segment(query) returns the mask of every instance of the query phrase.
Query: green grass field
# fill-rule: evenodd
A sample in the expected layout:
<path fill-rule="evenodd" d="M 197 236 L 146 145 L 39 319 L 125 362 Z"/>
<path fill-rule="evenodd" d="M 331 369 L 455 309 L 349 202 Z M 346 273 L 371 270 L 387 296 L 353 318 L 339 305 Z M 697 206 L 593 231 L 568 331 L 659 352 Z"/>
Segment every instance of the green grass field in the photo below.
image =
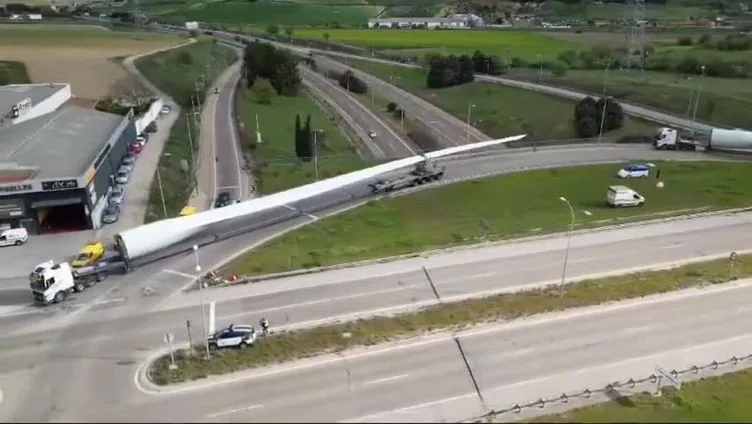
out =
<path fill-rule="evenodd" d="M 173 11 L 164 15 L 183 19 L 222 24 L 269 25 L 273 24 L 282 25 L 322 25 L 336 23 L 347 25 L 357 25 L 366 23 L 369 18 L 373 18 L 381 11 L 382 7 L 365 5 L 355 6 L 334 6 L 323 4 L 312 4 L 289 2 L 275 2 L 268 0 L 259 0 L 255 2 L 241 1 L 224 1 Z"/>
<path fill-rule="evenodd" d="M 100 26 L 90 25 L 45 24 L 41 25 L 33 24 L 0 24 L 0 45 L 13 45 L 19 43 L 26 45 L 40 44 L 45 46 L 58 44 L 67 46 L 72 45 L 79 46 L 95 45 L 100 48 L 110 45 L 127 45 L 134 41 L 145 42 L 151 42 L 163 44 L 167 41 L 173 42 L 180 39 L 176 36 L 170 35 L 141 32 L 113 31 Z"/>
<path fill-rule="evenodd" d="M 203 71 L 208 85 L 215 80 L 225 68 L 238 59 L 233 50 L 208 40 L 142 58 L 136 61 L 136 66 L 151 82 L 183 106 L 183 112 L 177 120 L 165 145 L 159 165 L 168 218 L 176 216 L 186 204 L 195 186 L 192 169 L 186 173 L 181 166 L 181 162 L 191 163 L 191 146 L 187 134 L 188 120 L 185 113 L 186 105 L 190 108 L 189 93 Z M 146 217 L 147 222 L 165 218 L 162 206 L 160 190 L 156 178 L 151 185 Z M 193 126 L 191 118 L 193 141 L 193 149 L 196 153 L 200 147 L 197 127 Z"/>
<path fill-rule="evenodd" d="M 173 384 L 267 365 L 329 353 L 339 352 L 358 346 L 370 346 L 390 341 L 415 337 L 442 330 L 460 330 L 474 324 L 514 320 L 523 317 L 573 308 L 614 302 L 710 284 L 721 284 L 728 281 L 728 259 L 721 259 L 662 271 L 642 272 L 569 284 L 564 297 L 560 298 L 558 285 L 541 289 L 441 304 L 410 313 L 332 324 L 296 331 L 278 333 L 258 341 L 252 349 L 218 351 L 209 361 L 203 360 L 203 349 L 193 351 L 181 350 L 175 353 L 178 370 L 169 371 L 170 356 L 166 355 L 155 361 L 149 371 L 151 380 L 159 385 Z M 636 419 L 647 415 L 624 415 L 633 419 L 619 419 L 617 414 L 605 414 L 590 422 L 667 422 L 671 421 Z M 744 278 L 752 274 L 752 263 L 746 255 L 735 270 L 735 278 Z M 584 422 L 571 416 L 566 422 Z M 349 337 L 342 336 L 349 332 Z"/>
<path fill-rule="evenodd" d="M 701 79 L 697 76 L 685 76 L 669 73 L 643 71 L 645 72 L 611 70 L 608 75 L 607 94 L 621 100 L 665 111 L 678 116 L 691 117 L 695 107 L 689 103 L 696 94 Z M 735 128 L 752 128 L 752 116 L 747 112 L 752 105 L 752 84 L 744 79 L 734 79 L 705 77 L 702 81 L 702 85 L 697 111 L 697 120 Z M 602 93 L 605 75 L 604 71 L 585 70 L 571 70 L 563 77 L 556 77 L 545 71 L 543 75 L 543 83 L 567 87 L 590 93 Z M 537 81 L 539 73 L 529 69 L 514 69 L 509 76 L 530 81 Z"/>
<path fill-rule="evenodd" d="M 694 18 L 710 17 L 712 11 L 706 8 L 687 6 L 680 4 L 672 4 L 669 0 L 668 4 L 657 5 L 653 4 L 646 4 L 646 19 L 655 19 L 663 21 L 684 21 Z M 589 4 L 587 8 L 587 15 L 588 19 L 604 20 L 621 19 L 624 14 L 624 7 L 623 3 L 615 3 L 599 2 L 599 4 Z M 581 4 L 567 4 L 556 1 L 547 1 L 539 13 L 544 16 L 556 17 L 560 18 L 567 17 L 581 18 L 583 9 Z"/>
<path fill-rule="evenodd" d="M 295 36 L 299 38 L 325 40 L 324 34 L 328 34 L 330 41 L 355 45 L 366 49 L 385 50 L 407 50 L 409 54 L 417 51 L 424 53 L 431 51 L 448 54 L 470 54 L 478 48 L 488 54 L 494 54 L 504 57 L 512 57 L 516 56 L 535 59 L 539 55 L 545 58 L 554 58 L 561 52 L 580 49 L 581 45 L 549 38 L 535 32 L 521 31 L 450 30 L 395 30 L 387 29 L 379 30 L 363 29 L 359 30 L 339 29 L 296 29 Z"/>
<path fill-rule="evenodd" d="M 245 92 L 244 99 L 238 112 L 250 135 L 255 131 L 257 116 L 263 141 L 251 154 L 260 165 L 261 180 L 259 186 L 260 193 L 268 194 L 306 184 L 315 182 L 315 171 L 313 162 L 301 163 L 295 155 L 294 137 L 295 123 L 295 115 L 300 114 L 302 126 L 307 115 L 311 115 L 312 128 L 323 131 L 323 139 L 318 138 L 319 156 L 319 178 L 324 179 L 362 168 L 366 164 L 357 155 L 351 142 L 327 111 L 323 109 L 304 90 L 296 97 L 275 96 L 269 106 L 255 102 L 253 93 Z"/>
<path fill-rule="evenodd" d="M 580 423 L 642 423 L 715 422 L 748 422 L 752 414 L 752 408 L 748 397 L 752 390 L 752 370 L 745 370 L 740 372 L 684 383 L 680 392 L 668 387 L 659 398 L 647 393 L 571 411 L 563 414 L 546 416 L 528 422 L 551 423 L 575 422 Z"/>
<path fill-rule="evenodd" d="M 643 208 L 613 209 L 604 204 L 608 185 L 625 183 L 613 176 L 620 166 L 615 165 L 583 167 L 529 172 L 449 185 L 398 198 L 372 202 L 353 211 L 319 221 L 314 228 L 308 227 L 281 237 L 259 249 L 242 256 L 225 267 L 227 272 L 239 275 L 272 273 L 417 252 L 435 248 L 475 242 L 487 232 L 490 238 L 509 238 L 564 230 L 569 223 L 569 211 L 558 197 L 566 196 L 577 211 L 588 210 L 593 216 L 582 215 L 577 221 L 583 226 L 611 225 L 615 220 L 648 219 L 666 212 L 693 209 L 710 210 L 752 205 L 752 186 L 744 183 L 748 179 L 749 165 L 745 163 L 702 163 L 656 162 L 666 186 L 662 189 L 655 188 L 655 178 L 627 181 L 628 185 L 644 195 L 648 201 Z M 481 222 L 486 222 L 489 230 L 482 229 Z"/>
<path fill-rule="evenodd" d="M 490 136 L 500 138 L 516 134 L 527 133 L 532 140 L 567 140 L 577 138 L 571 123 L 574 115 L 574 102 L 522 89 L 495 84 L 477 82 L 441 89 L 426 89 L 426 70 L 416 69 L 358 60 L 347 60 L 348 64 L 387 81 L 393 77 L 396 85 L 416 94 L 456 116 L 463 121 L 467 119 L 468 104 L 475 104 L 471 118 L 473 125 Z M 655 126 L 638 120 L 627 118 L 624 128 L 604 134 L 610 138 L 617 138 L 626 134 L 646 134 L 655 132 Z"/>
<path fill-rule="evenodd" d="M 31 82 L 25 65 L 23 62 L 11 61 L 0 61 L 0 86 L 8 84 L 27 84 Z"/>

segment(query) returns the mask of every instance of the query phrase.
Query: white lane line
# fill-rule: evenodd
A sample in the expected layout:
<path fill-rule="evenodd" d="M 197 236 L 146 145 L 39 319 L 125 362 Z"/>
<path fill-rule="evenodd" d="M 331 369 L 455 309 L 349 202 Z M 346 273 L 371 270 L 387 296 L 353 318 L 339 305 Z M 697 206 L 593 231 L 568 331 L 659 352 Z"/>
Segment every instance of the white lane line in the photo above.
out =
<path fill-rule="evenodd" d="M 227 189 L 237 189 L 240 187 L 236 185 L 232 185 L 234 186 L 221 186 L 217 187 L 218 190 Z"/>
<path fill-rule="evenodd" d="M 365 382 L 363 385 L 371 385 L 380 384 L 396 380 L 405 378 L 409 376 L 409 374 L 401 374 L 403 375 L 399 375 L 382 378 Z"/>
<path fill-rule="evenodd" d="M 168 269 L 163 269 L 162 272 L 180 276 L 191 279 L 196 279 L 197 277 L 193 275 L 174 270 Z"/>
<path fill-rule="evenodd" d="M 643 332 L 654 329 L 656 325 L 642 325 L 644 326 L 640 326 L 628 328 L 620 330 L 621 335 L 622 334 L 629 334 L 634 333 Z"/>
<path fill-rule="evenodd" d="M 657 249 L 663 250 L 674 249 L 682 248 L 686 248 L 687 246 L 683 244 L 671 244 L 673 245 L 662 246 Z"/>
<path fill-rule="evenodd" d="M 256 404 L 258 405 L 253 405 L 246 407 L 238 408 L 230 410 L 223 411 L 216 413 L 207 415 L 206 418 L 217 418 L 226 415 L 234 414 L 248 411 L 264 407 L 264 404 Z"/>
<path fill-rule="evenodd" d="M 493 272 L 489 272 L 487 273 L 483 273 L 471 275 L 465 278 L 469 280 L 476 279 L 488 278 L 493 277 L 497 275 L 497 273 Z"/>
<path fill-rule="evenodd" d="M 285 305 L 277 307 L 255 310 L 252 312 L 244 312 L 235 314 L 219 316 L 220 319 L 226 319 L 242 317 L 254 314 L 258 314 L 291 309 L 328 303 L 332 303 L 345 300 L 348 300 L 401 291 L 415 287 L 423 287 L 419 284 L 409 285 L 364 293 L 359 293 L 350 295 L 321 299 Z"/>
<path fill-rule="evenodd" d="M 289 210 L 300 213 L 314 220 L 317 220 L 320 219 L 316 216 L 293 207 L 289 205 L 284 205 L 283 207 Z"/>

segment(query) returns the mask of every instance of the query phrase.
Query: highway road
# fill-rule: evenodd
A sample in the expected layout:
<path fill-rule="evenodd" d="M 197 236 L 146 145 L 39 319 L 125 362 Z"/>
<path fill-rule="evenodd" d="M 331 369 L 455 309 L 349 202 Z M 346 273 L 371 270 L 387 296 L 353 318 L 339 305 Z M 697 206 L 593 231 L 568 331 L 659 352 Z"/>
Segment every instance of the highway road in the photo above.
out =
<path fill-rule="evenodd" d="M 232 199 L 246 199 L 248 193 L 244 186 L 243 169 L 244 163 L 240 148 L 233 117 L 233 95 L 235 87 L 240 76 L 239 68 L 235 67 L 227 79 L 219 82 L 219 94 L 209 94 L 217 96 L 214 106 L 215 110 L 213 114 L 214 148 L 215 162 L 214 166 L 215 180 L 215 189 L 212 198 L 208 200 L 213 203 L 220 192 L 228 192 Z M 212 160 L 212 158 L 202 158 L 202 160 Z"/>
<path fill-rule="evenodd" d="M 749 353 L 752 312 L 747 300 L 752 293 L 752 285 L 748 283 L 740 286 L 685 294 L 624 305 L 613 305 L 584 312 L 572 312 L 481 329 L 458 336 L 430 337 L 420 341 L 347 354 L 293 366 L 274 367 L 247 378 L 182 393 L 150 395 L 133 391 L 124 402 L 101 404 L 90 403 L 75 416 L 82 421 L 111 421 L 125 418 L 136 421 L 233 422 L 290 422 L 299 421 L 330 422 L 437 422 L 457 421 L 478 415 L 488 407 L 499 408 L 569 391 L 601 387 L 613 381 L 653 375 L 656 365 L 678 369 Z"/>
<path fill-rule="evenodd" d="M 413 156 L 418 149 L 409 138 L 403 136 L 393 129 L 389 123 L 384 120 L 336 83 L 322 75 L 309 69 L 304 65 L 300 65 L 299 69 L 304 82 L 309 88 L 312 94 L 325 102 L 353 129 L 360 139 L 361 145 L 360 151 L 374 157 L 383 159 L 387 158 L 394 159 Z M 376 133 L 376 137 L 372 138 L 368 135 L 372 131 Z"/>

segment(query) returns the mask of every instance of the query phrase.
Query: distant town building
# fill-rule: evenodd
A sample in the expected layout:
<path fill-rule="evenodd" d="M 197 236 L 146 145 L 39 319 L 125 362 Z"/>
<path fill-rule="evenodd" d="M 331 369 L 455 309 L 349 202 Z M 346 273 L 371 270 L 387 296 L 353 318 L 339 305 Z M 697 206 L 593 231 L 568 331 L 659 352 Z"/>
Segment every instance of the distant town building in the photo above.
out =
<path fill-rule="evenodd" d="M 369 19 L 368 24 L 368 28 L 385 29 L 407 29 L 411 28 L 418 29 L 424 28 L 429 29 L 443 28 L 450 29 L 459 29 L 466 28 L 481 27 L 485 25 L 483 19 L 476 15 L 472 14 L 455 14 L 445 18 L 429 17 L 392 18 L 376 19 Z"/>

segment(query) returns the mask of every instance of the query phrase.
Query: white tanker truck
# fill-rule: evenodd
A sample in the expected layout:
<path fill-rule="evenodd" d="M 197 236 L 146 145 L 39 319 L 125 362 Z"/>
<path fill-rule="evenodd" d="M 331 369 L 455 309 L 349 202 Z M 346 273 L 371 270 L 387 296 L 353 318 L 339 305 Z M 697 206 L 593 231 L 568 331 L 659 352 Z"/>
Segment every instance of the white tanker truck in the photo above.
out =
<path fill-rule="evenodd" d="M 739 129 L 731 130 L 714 128 L 707 132 L 700 132 L 696 138 L 684 138 L 679 130 L 669 127 L 659 128 L 653 140 L 654 147 L 659 150 L 678 150 L 693 151 L 700 147 L 707 151 L 714 150 L 728 152 L 748 153 L 752 152 L 752 131 L 747 131 Z"/>

